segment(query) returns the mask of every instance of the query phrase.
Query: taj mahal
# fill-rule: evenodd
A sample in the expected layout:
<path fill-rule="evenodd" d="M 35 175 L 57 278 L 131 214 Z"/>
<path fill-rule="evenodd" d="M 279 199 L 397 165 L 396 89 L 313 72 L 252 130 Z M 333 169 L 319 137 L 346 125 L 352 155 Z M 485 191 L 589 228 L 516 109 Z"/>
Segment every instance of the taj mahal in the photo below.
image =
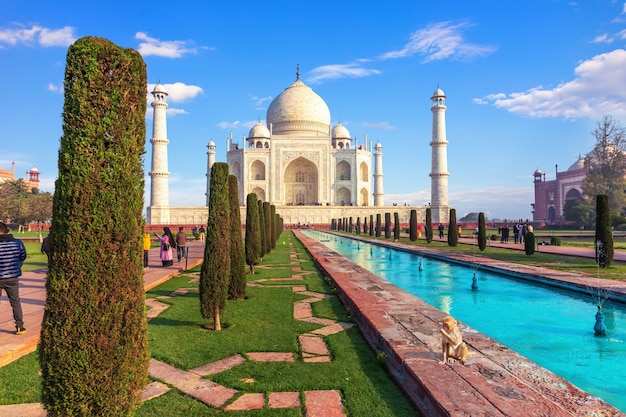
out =
<path fill-rule="evenodd" d="M 332 219 L 366 217 L 398 212 L 402 223 L 408 223 L 411 210 L 418 210 L 418 221 L 424 222 L 426 206 L 385 206 L 383 186 L 383 147 L 379 140 L 374 143 L 365 134 L 362 142 L 351 136 L 347 128 L 339 122 L 332 126 L 330 109 L 324 100 L 302 81 L 298 68 L 295 81 L 273 100 L 267 110 L 265 123 L 259 122 L 251 128 L 241 145 L 233 141 L 232 136 L 227 140 L 227 162 L 230 173 L 237 178 L 242 221 L 245 221 L 245 204 L 248 193 L 256 193 L 259 199 L 275 206 L 285 225 L 296 224 L 330 224 Z M 146 214 L 148 224 L 205 224 L 208 217 L 210 170 L 215 162 L 216 146 L 212 139 L 207 146 L 207 174 L 206 205 L 201 207 L 175 207 L 169 205 L 169 179 L 167 149 L 169 143 L 166 124 L 167 93 L 159 82 L 151 93 L 155 99 L 151 104 L 153 110 L 152 163 L 150 173 L 150 202 Z M 433 222 L 447 222 L 449 216 L 448 193 L 447 144 L 445 124 L 446 96 L 439 86 L 432 95 L 431 182 L 431 208 Z"/>

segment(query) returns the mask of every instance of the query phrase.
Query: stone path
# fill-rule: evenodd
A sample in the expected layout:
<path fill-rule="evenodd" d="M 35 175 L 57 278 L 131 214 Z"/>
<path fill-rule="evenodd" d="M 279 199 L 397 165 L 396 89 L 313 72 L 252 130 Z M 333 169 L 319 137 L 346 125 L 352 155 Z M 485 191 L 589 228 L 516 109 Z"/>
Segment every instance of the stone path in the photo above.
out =
<path fill-rule="evenodd" d="M 259 393 L 242 393 L 234 389 L 226 387 L 205 378 L 231 369 L 248 361 L 265 362 L 294 362 L 297 355 L 293 352 L 246 352 L 203 365 L 188 371 L 181 370 L 152 358 L 149 363 L 149 376 L 156 380 L 145 387 L 142 392 L 142 401 L 147 401 L 165 394 L 173 387 L 190 396 L 210 406 L 227 411 L 244 411 L 268 408 L 304 408 L 306 417 L 345 417 L 340 391 L 331 390 Z M 305 276 L 313 271 L 302 271 L 293 243 L 289 239 L 290 255 L 291 277 L 263 279 L 249 282 L 249 286 L 270 288 L 279 287 L 291 287 L 293 292 L 309 298 L 294 302 L 293 319 L 322 325 L 322 327 L 309 333 L 300 335 L 298 339 L 302 352 L 302 361 L 311 363 L 328 362 L 332 361 L 332 355 L 323 338 L 350 328 L 355 324 L 314 317 L 311 304 L 333 296 L 308 290 L 305 284 L 293 284 L 293 281 L 303 281 Z M 21 404 L 0 407 L 0 417 L 18 416 L 25 417 L 44 417 L 46 413 L 41 404 Z M 169 305 L 158 300 L 184 295 L 190 291 L 197 291 L 197 288 L 180 288 L 166 296 L 146 299 L 146 305 L 151 308 L 147 311 L 147 319 L 151 320 L 167 309 Z M 199 273 L 192 273 L 190 283 L 199 280 Z M 263 265 L 258 268 L 271 268 L 281 265 Z"/>
<path fill-rule="evenodd" d="M 239 354 L 186 371 L 180 370 L 154 359 L 150 360 L 149 373 L 151 377 L 165 383 L 152 382 L 144 391 L 144 400 L 152 399 L 169 391 L 169 384 L 186 394 L 213 407 L 229 411 L 235 410 L 242 411 L 266 408 L 301 408 L 303 398 L 307 417 L 335 417 L 345 416 L 339 391 L 331 390 L 296 392 L 244 393 L 221 385 L 204 378 L 240 366 L 247 361 L 266 362 L 294 362 L 296 358 L 295 352 L 249 352 Z M 281 287 L 291 287 L 293 292 L 309 297 L 294 303 L 294 319 L 324 326 L 310 333 L 304 334 L 298 337 L 304 362 L 329 362 L 333 359 L 331 353 L 323 338 L 350 328 L 354 325 L 313 316 L 311 304 L 330 297 L 330 295 L 309 291 L 305 285 L 289 283 L 295 281 L 303 281 L 305 275 L 314 273 L 310 271 L 302 271 L 297 255 L 290 240 L 291 277 L 263 279 L 248 282 L 249 286 L 270 288 Z M 169 306 L 157 300 L 183 295 L 194 288 L 181 288 L 169 295 L 146 300 L 146 304 L 152 308 L 148 312 L 148 320 L 157 316 Z M 270 268 L 278 265 L 262 265 L 257 268 Z"/>

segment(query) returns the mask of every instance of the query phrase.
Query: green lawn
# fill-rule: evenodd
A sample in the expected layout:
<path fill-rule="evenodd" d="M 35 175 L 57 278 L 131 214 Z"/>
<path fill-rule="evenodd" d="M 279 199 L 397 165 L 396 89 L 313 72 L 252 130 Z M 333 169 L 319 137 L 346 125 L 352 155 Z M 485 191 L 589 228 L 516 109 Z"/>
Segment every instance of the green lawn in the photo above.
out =
<path fill-rule="evenodd" d="M 151 357 L 185 370 L 233 355 L 265 351 L 294 352 L 299 359 L 292 363 L 247 361 L 241 365 L 211 377 L 216 382 L 243 392 L 259 393 L 334 389 L 341 391 L 343 404 L 349 416 L 402 416 L 417 415 L 416 410 L 400 389 L 391 379 L 356 327 L 324 338 L 333 356 L 330 363 L 303 363 L 297 340 L 298 335 L 311 331 L 321 326 L 293 319 L 293 302 L 307 297 L 295 293 L 284 284 L 307 285 L 308 290 L 330 294 L 334 292 L 316 268 L 300 242 L 296 241 L 291 232 L 284 232 L 274 250 L 266 256 L 254 276 L 248 275 L 248 280 L 285 277 L 290 277 L 289 245 L 281 243 L 291 240 L 301 262 L 301 269 L 314 272 L 304 276 L 304 281 L 264 281 L 261 287 L 248 287 L 246 300 L 229 301 L 222 317 L 223 330 L 219 332 L 205 330 L 207 322 L 200 316 L 198 284 L 190 273 L 199 271 L 199 267 L 172 279 L 148 292 L 145 296 L 149 298 L 170 294 L 180 288 L 192 289 L 184 295 L 160 300 L 171 306 L 148 324 L 148 333 Z M 0 404 L 7 404 L 40 401 L 37 355 L 33 353 L 0 369 Z M 203 404 L 173 389 L 163 396 L 144 403 L 135 415 L 148 417 L 181 415 L 190 416 L 210 416 L 227 414 Z M 334 297 L 311 304 L 316 316 L 347 322 L 351 319 L 337 298 Z M 304 409 L 266 409 L 248 412 L 227 412 L 233 416 L 304 416 Z"/>

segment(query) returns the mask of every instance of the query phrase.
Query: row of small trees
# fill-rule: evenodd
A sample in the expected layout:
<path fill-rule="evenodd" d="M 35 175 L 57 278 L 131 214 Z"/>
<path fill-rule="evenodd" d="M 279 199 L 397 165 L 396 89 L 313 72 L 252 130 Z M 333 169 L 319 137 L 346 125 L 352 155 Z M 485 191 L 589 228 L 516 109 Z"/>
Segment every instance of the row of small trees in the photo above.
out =
<path fill-rule="evenodd" d="M 268 202 L 264 202 L 258 199 L 257 193 L 248 193 L 246 200 L 246 216 L 245 239 L 245 263 L 249 266 L 250 274 L 255 274 L 255 265 L 261 262 L 264 255 L 270 253 L 274 247 L 283 229 L 283 220 L 276 212 L 276 207 Z"/>
<path fill-rule="evenodd" d="M 382 218 L 381 213 L 369 216 L 369 222 L 367 217 L 363 217 L 363 227 L 361 228 L 360 217 L 357 217 L 355 224 L 352 217 L 336 219 L 331 219 L 331 230 L 337 230 L 359 234 L 363 233 L 372 236 L 380 237 L 384 232 L 384 237 L 388 239 L 393 235 L 394 240 L 399 240 L 401 231 L 399 216 L 399 212 L 393 212 L 393 224 L 391 218 L 391 213 L 384 213 L 384 223 L 381 222 Z M 410 210 L 409 235 L 411 241 L 416 241 L 418 237 L 418 231 L 417 210 Z M 432 217 L 432 213 L 430 208 L 426 208 L 426 223 L 424 229 L 426 239 L 429 243 L 433 240 Z"/>

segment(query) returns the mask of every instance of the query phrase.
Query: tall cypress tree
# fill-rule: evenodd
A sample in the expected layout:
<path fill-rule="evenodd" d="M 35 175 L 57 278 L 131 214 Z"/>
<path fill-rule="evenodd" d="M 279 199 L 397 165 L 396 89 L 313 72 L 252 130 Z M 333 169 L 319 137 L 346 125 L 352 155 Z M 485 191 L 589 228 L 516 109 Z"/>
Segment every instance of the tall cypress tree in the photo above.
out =
<path fill-rule="evenodd" d="M 454 247 L 458 245 L 458 233 L 457 226 L 458 228 L 456 217 L 456 209 L 450 209 L 449 214 L 450 219 L 448 229 L 448 234 L 447 238 L 449 246 Z"/>
<path fill-rule="evenodd" d="M 266 249 L 266 253 L 270 253 L 272 248 L 271 239 L 272 239 L 271 228 L 271 211 L 269 202 L 263 202 L 263 209 L 264 221 L 265 233 Z"/>
<path fill-rule="evenodd" d="M 262 257 L 261 252 L 261 233 L 259 217 L 258 200 L 256 193 L 251 193 L 247 195 L 246 206 L 246 221 L 245 244 L 246 262 L 250 269 L 250 274 L 254 274 L 254 267 L 260 262 Z"/>
<path fill-rule="evenodd" d="M 363 225 L 363 234 L 367 234 L 369 230 L 368 227 L 367 216 L 364 216 Z"/>
<path fill-rule="evenodd" d="M 394 240 L 397 241 L 398 241 L 400 237 L 400 227 L 399 214 L 398 212 L 394 212 L 394 230 L 393 228 Z"/>
<path fill-rule="evenodd" d="M 270 207 L 271 229 L 271 248 L 274 249 L 276 244 L 277 239 L 276 220 L 276 209 L 275 205 L 271 204 Z"/>
<path fill-rule="evenodd" d="M 369 220 L 370 218 L 369 227 L 369 235 L 372 236 L 374 235 L 374 219 L 373 215 L 370 215 Z"/>
<path fill-rule="evenodd" d="M 266 244 L 265 225 L 265 216 L 263 206 L 263 201 L 258 199 L 258 210 L 260 231 L 259 235 L 261 246 L 260 244 L 261 250 L 261 258 L 263 258 L 268 251 Z"/>
<path fill-rule="evenodd" d="M 384 237 L 388 239 L 389 238 L 391 237 L 391 214 L 389 213 L 385 213 L 385 220 L 384 233 Z"/>
<path fill-rule="evenodd" d="M 426 239 L 427 243 L 431 243 L 433 239 L 433 235 L 432 216 L 432 211 L 430 207 L 429 206 L 426 210 L 426 220 L 425 231 Z"/>
<path fill-rule="evenodd" d="M 416 241 L 417 239 L 417 211 L 414 209 L 410 211 L 409 235 L 410 241 Z"/>
<path fill-rule="evenodd" d="M 596 261 L 600 267 L 609 267 L 613 261 L 614 255 L 614 246 L 612 234 L 612 230 L 610 208 L 608 195 L 604 194 L 596 195 L 596 231 L 595 235 L 596 247 Z"/>
<path fill-rule="evenodd" d="M 229 200 L 228 165 L 222 161 L 214 164 L 211 170 L 210 185 L 208 226 L 204 256 L 204 260 L 201 269 L 199 288 L 201 315 L 206 319 L 213 319 L 215 330 L 221 330 L 221 321 L 220 316 L 225 309 L 228 293 L 231 265 L 230 259 L 231 235 L 230 206 Z"/>
<path fill-rule="evenodd" d="M 229 184 L 229 209 L 230 207 L 231 249 L 230 257 L 231 265 L 231 270 L 228 289 L 228 295 L 230 299 L 241 299 L 245 298 L 246 287 L 245 256 L 244 244 L 243 243 L 240 211 L 238 195 L 238 185 L 236 176 L 230 174 L 228 178 Z"/>
<path fill-rule="evenodd" d="M 381 235 L 381 214 L 379 213 L 377 214 L 376 215 L 376 220 L 375 235 L 376 237 L 380 237 Z"/>
<path fill-rule="evenodd" d="M 483 212 L 479 212 L 478 223 L 478 237 L 477 235 L 479 249 L 483 252 L 486 248 L 487 239 L 486 234 L 486 227 L 485 216 Z"/>
<path fill-rule="evenodd" d="M 144 175 L 141 156 L 145 153 L 147 77 L 144 61 L 136 51 L 119 47 L 103 38 L 87 37 L 78 40 L 68 49 L 64 81 L 63 134 L 60 143 L 50 239 L 53 252 L 46 283 L 47 296 L 39 346 L 39 357 L 42 376 L 42 400 L 48 416 L 127 416 L 140 404 L 142 389 L 147 381 L 148 359 L 147 329 L 143 288 L 142 239 L 144 224 L 142 216 Z"/>

